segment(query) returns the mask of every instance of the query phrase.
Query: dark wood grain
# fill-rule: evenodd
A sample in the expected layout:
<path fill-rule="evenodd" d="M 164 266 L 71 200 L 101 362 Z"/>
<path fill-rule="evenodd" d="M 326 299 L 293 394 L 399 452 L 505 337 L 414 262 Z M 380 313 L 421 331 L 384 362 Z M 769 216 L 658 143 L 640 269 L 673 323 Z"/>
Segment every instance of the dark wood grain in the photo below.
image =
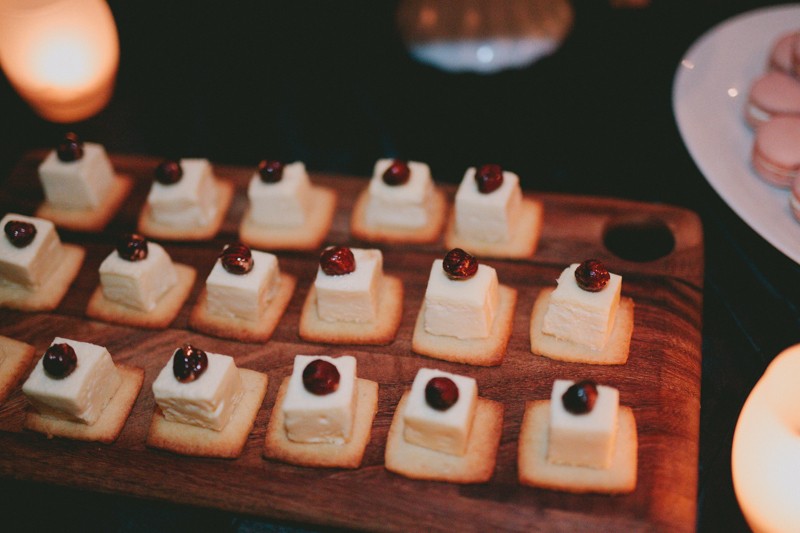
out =
<path fill-rule="evenodd" d="M 152 331 L 95 322 L 83 317 L 89 295 L 98 282 L 97 270 L 117 233 L 134 228 L 157 161 L 150 157 L 115 156 L 115 168 L 138 179 L 132 197 L 104 232 L 91 235 L 63 232 L 63 240 L 87 246 L 87 261 L 62 304 L 52 313 L 24 313 L 0 309 L 0 333 L 45 348 L 56 334 L 107 346 L 116 360 L 145 368 L 145 386 L 117 443 L 107 446 L 52 439 L 21 430 L 26 401 L 18 390 L 0 409 L 0 476 L 200 505 L 286 520 L 368 529 L 479 530 L 693 530 L 695 526 L 699 416 L 703 258 L 703 236 L 698 216 L 681 208 L 608 199 L 544 194 L 545 221 L 537 256 L 526 260 L 486 260 L 497 269 L 501 282 L 519 289 L 512 339 L 501 367 L 479 368 L 427 359 L 410 352 L 411 334 L 432 260 L 445 252 L 440 244 L 421 246 L 383 246 L 387 272 L 399 275 L 405 283 L 404 315 L 396 341 L 385 347 L 334 346 L 303 343 L 297 335 L 298 315 L 315 271 L 316 253 L 280 252 L 280 268 L 298 277 L 298 286 L 285 315 L 268 344 L 249 344 L 209 337 L 187 330 L 188 314 L 222 244 L 235 239 L 238 222 L 246 204 L 246 183 L 253 169 L 217 166 L 217 175 L 236 181 L 236 197 L 219 236 L 210 242 L 165 244 L 174 260 L 195 265 L 200 273 L 192 294 L 170 329 Z M 590 378 L 619 388 L 621 403 L 633 406 L 639 430 L 639 473 L 637 490 L 628 496 L 570 495 L 519 486 L 516 475 L 517 441 L 525 400 L 547 398 L 554 378 Z M 407 480 L 383 469 L 384 444 L 395 405 L 420 367 L 431 366 L 476 377 L 481 395 L 504 403 L 506 410 L 496 472 L 489 484 L 467 486 Z M 154 403 L 150 386 L 176 345 L 188 339 L 208 350 L 233 355 L 239 366 L 267 372 L 271 378 L 268 393 L 242 456 L 234 461 L 183 457 L 145 448 L 144 441 Z M 292 361 L 296 354 L 354 354 L 358 360 L 360 376 L 380 383 L 379 407 L 362 467 L 354 471 L 306 469 L 265 460 L 260 456 L 266 425 L 281 379 L 290 373 Z M 596 256 L 624 277 L 623 293 L 636 300 L 636 314 L 630 359 L 625 366 L 602 367 L 556 362 L 529 353 L 528 323 L 533 301 L 541 287 L 552 286 L 565 264 Z M 603 241 L 610 227 L 630 223 L 668 228 L 675 240 L 674 250 L 665 257 L 647 262 L 626 261 L 608 252 Z M 34 152 L 21 161 L 0 192 L 1 210 L 31 214 L 43 197 L 35 175 L 42 152 Z M 313 181 L 337 188 L 340 201 L 329 242 L 356 244 L 347 230 L 353 199 L 367 181 L 351 177 L 312 175 Z"/>

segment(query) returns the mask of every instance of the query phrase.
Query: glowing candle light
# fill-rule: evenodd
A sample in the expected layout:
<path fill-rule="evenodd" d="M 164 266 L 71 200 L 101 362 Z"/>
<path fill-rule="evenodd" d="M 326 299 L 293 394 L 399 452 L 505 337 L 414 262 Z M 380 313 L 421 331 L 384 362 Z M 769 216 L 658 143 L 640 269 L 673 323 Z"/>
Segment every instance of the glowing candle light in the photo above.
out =
<path fill-rule="evenodd" d="M 797 532 L 800 525 L 800 493 L 797 474 L 800 470 L 800 412 L 797 408 L 800 392 L 797 385 L 800 380 L 800 343 L 784 350 L 773 360 L 748 397 L 741 411 L 733 438 L 731 460 L 733 486 L 744 516 L 754 532 L 789 533 Z"/>
<path fill-rule="evenodd" d="M 116 27 L 109 7 L 104 0 L 0 0 L 0 63 L 10 82 L 23 99 L 41 116 L 54 122 L 75 122 L 96 114 L 107 104 L 112 94 L 119 58 L 119 45 Z"/>

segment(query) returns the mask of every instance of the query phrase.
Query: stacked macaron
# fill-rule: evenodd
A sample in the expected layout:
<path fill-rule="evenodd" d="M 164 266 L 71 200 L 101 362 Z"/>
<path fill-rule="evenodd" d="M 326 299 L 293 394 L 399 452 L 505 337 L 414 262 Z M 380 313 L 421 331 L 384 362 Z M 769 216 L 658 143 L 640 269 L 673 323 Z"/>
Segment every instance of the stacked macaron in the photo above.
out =
<path fill-rule="evenodd" d="M 744 111 L 745 122 L 754 130 L 754 141 L 751 156 L 752 166 L 759 177 L 772 186 L 792 190 L 790 204 L 795 217 L 800 221 L 800 158 L 800 29 L 781 34 L 775 41 L 766 63 L 767 71 L 752 83 Z"/>
<path fill-rule="evenodd" d="M 760 126 L 756 132 L 752 153 L 752 164 L 757 173 L 766 181 L 772 185 L 783 188 L 791 188 L 800 170 L 800 116 L 784 115 L 778 115 Z"/>
<path fill-rule="evenodd" d="M 754 130 L 776 116 L 787 115 L 800 116 L 800 80 L 782 71 L 772 70 L 757 79 L 752 85 L 749 94 L 745 114 L 746 121 Z"/>
<path fill-rule="evenodd" d="M 800 31 L 792 31 L 780 36 L 776 41 L 771 50 L 768 65 L 768 69 L 779 71 L 788 74 L 794 74 L 796 70 L 795 63 L 800 64 L 800 59 L 795 59 L 795 53 L 800 58 L 800 48 L 798 48 Z"/>
<path fill-rule="evenodd" d="M 754 129 L 766 122 L 775 115 L 800 115 L 800 50 L 800 29 L 779 35 L 771 48 L 766 65 L 766 72 L 755 80 L 751 85 L 745 110 L 745 118 L 750 127 Z"/>

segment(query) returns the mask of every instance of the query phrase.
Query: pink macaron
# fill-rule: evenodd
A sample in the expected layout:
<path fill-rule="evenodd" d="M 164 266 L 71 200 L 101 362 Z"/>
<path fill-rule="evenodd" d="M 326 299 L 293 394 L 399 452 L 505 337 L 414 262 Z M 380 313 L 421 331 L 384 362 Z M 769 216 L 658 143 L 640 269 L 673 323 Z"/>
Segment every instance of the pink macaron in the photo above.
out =
<path fill-rule="evenodd" d="M 752 153 L 752 165 L 759 176 L 772 185 L 784 188 L 790 187 L 800 171 L 800 117 L 790 116 L 778 116 L 764 124 L 756 130 Z"/>
<path fill-rule="evenodd" d="M 793 183 L 792 192 L 790 196 L 790 207 L 792 212 L 796 219 L 800 222 L 800 179 L 795 179 Z"/>
<path fill-rule="evenodd" d="M 800 39 L 795 39 L 792 43 L 792 52 L 793 74 L 796 76 L 800 76 Z"/>
<path fill-rule="evenodd" d="M 766 122 L 774 116 L 779 115 L 800 115 L 800 81 L 784 73 L 776 71 L 770 71 L 757 79 L 751 86 L 745 112 L 746 121 L 754 129 Z"/>
<path fill-rule="evenodd" d="M 794 62 L 793 57 L 795 44 L 798 40 L 799 32 L 795 30 L 791 32 L 783 34 L 774 43 L 770 53 L 769 59 L 768 68 L 792 75 L 794 74 Z"/>

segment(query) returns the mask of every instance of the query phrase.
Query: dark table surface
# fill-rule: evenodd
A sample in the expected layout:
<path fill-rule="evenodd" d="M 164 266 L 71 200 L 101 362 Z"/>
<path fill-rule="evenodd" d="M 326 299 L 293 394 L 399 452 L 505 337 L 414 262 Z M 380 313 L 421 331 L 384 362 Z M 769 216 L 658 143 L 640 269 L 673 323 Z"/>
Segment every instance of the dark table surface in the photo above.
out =
<path fill-rule="evenodd" d="M 722 20 L 765 4 L 759 2 L 655 0 L 642 9 L 613 8 L 601 0 L 574 1 L 575 25 L 559 52 L 527 68 L 490 75 L 448 74 L 413 61 L 399 37 L 395 20 L 396 2 L 175 2 L 111 0 L 120 35 L 121 59 L 116 91 L 110 105 L 97 116 L 70 127 L 114 152 L 183 157 L 206 157 L 217 163 L 253 165 L 264 157 L 304 161 L 311 170 L 368 176 L 377 157 L 396 156 L 429 162 L 436 180 L 457 183 L 465 168 L 480 161 L 497 161 L 520 174 L 529 189 L 620 197 L 685 206 L 700 214 L 704 225 L 706 249 L 698 506 L 698 531 L 747 531 L 733 491 L 730 467 L 731 442 L 740 407 L 768 364 L 781 350 L 800 341 L 800 267 L 765 242 L 737 217 L 707 184 L 686 151 L 676 128 L 671 107 L 672 78 L 682 55 L 696 38 Z M 73 529 L 77 531 L 161 531 L 202 530 L 253 531 L 316 530 L 318 526 L 276 523 L 230 513 L 0 479 L 0 516 L 12 520 L 18 530 Z M 0 183 L 24 151 L 53 145 L 68 128 L 36 117 L 2 77 L 0 81 Z"/>

